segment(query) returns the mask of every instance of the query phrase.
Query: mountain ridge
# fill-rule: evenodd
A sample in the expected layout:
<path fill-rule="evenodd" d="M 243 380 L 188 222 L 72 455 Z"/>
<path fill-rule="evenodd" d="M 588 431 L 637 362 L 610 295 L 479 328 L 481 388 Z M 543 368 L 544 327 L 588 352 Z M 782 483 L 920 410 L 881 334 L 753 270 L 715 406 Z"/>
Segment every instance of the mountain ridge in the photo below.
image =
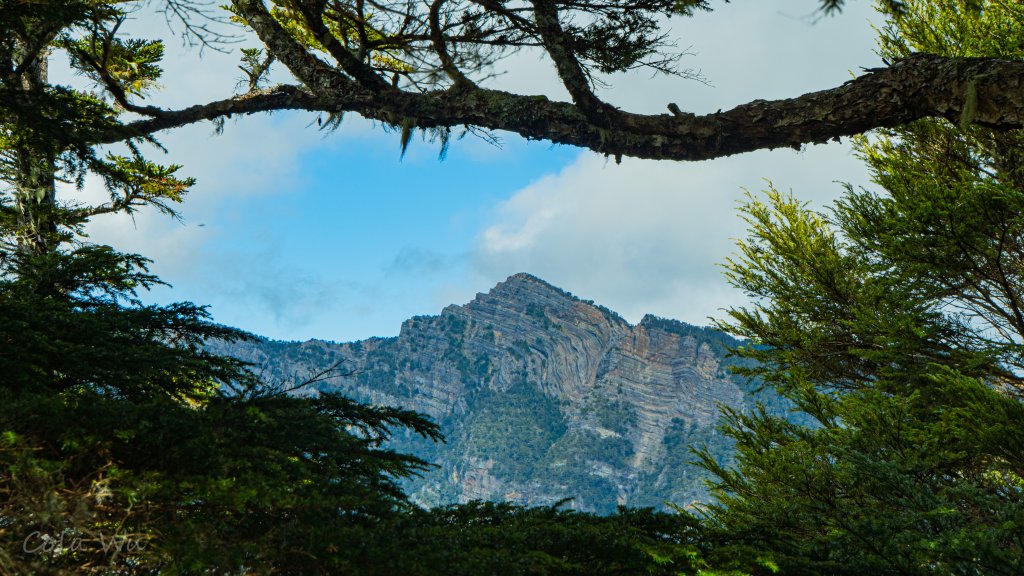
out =
<path fill-rule="evenodd" d="M 782 409 L 778 399 L 727 373 L 723 351 L 740 342 L 716 330 L 647 315 L 635 326 L 611 310 L 575 296 L 532 275 L 519 272 L 465 304 L 447 306 L 437 316 L 416 316 L 403 322 L 398 336 L 342 343 L 314 340 L 286 343 L 267 340 L 222 346 L 219 350 L 253 363 L 270 378 L 282 380 L 333 364 L 345 371 L 305 392 L 338 391 L 360 400 L 421 411 L 440 424 L 449 443 L 431 446 L 410 437 L 395 438 L 392 446 L 436 462 L 439 467 L 408 488 L 424 504 L 440 504 L 481 498 L 540 505 L 575 496 L 574 506 L 589 511 L 609 511 L 617 505 L 663 505 L 666 500 L 682 504 L 709 499 L 698 473 L 688 465 L 690 444 L 703 442 L 724 459 L 729 458 L 729 444 L 714 429 L 720 404 L 745 411 L 758 400 Z"/>

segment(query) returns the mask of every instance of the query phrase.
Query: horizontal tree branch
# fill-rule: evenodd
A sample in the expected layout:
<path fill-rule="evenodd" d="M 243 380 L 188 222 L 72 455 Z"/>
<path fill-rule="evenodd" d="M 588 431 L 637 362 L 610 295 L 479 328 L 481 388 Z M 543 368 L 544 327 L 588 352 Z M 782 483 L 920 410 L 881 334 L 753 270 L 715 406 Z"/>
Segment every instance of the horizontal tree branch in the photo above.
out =
<path fill-rule="evenodd" d="M 199 122 L 228 118 L 235 114 L 239 115 L 288 110 L 328 110 L 327 106 L 318 104 L 312 95 L 296 86 L 288 85 L 280 85 L 272 88 L 254 91 L 238 96 L 178 110 L 165 110 L 155 114 L 151 113 L 151 117 L 111 128 L 101 133 L 97 139 L 96 144 L 109 144 L 126 140 L 145 137 L 161 131 L 177 128 Z"/>
<path fill-rule="evenodd" d="M 286 86 L 182 110 L 163 112 L 156 117 L 128 124 L 104 135 L 104 141 L 111 142 L 227 115 L 287 109 L 353 113 L 394 124 L 405 123 L 421 128 L 467 125 L 513 132 L 527 138 L 579 146 L 611 155 L 653 159 L 702 160 L 757 150 L 821 143 L 881 127 L 891 127 L 930 116 L 1003 130 L 1024 128 L 1024 61 L 954 58 L 917 54 L 883 68 L 873 70 L 838 87 L 783 100 L 770 101 L 756 100 L 729 110 L 698 116 L 675 109 L 672 114 L 642 115 L 620 112 L 606 117 L 610 124 L 596 125 L 574 104 L 486 89 L 416 93 L 401 91 L 373 92 L 336 74 L 326 82 L 323 74 L 294 72 L 298 76 L 318 76 L 315 90 Z"/>

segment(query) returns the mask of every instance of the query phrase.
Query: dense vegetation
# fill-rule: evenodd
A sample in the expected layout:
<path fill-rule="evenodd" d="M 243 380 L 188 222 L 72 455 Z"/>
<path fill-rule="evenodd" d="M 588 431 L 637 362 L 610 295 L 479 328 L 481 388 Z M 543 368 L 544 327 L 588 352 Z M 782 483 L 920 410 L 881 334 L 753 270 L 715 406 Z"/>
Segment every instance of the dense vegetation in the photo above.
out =
<path fill-rule="evenodd" d="M 441 440 L 436 425 L 409 411 L 360 404 L 337 394 L 292 395 L 308 382 L 263 382 L 238 361 L 210 353 L 203 345 L 207 339 L 239 339 L 247 335 L 211 323 L 204 308 L 186 302 L 161 307 L 142 303 L 140 293 L 156 283 L 144 258 L 88 243 L 82 227 L 92 217 L 150 207 L 172 215 L 193 181 L 175 176 L 178 168 L 147 161 L 138 147 L 145 139 L 129 140 L 124 156 L 97 150 L 96 134 L 119 124 L 125 102 L 48 84 L 44 46 L 66 51 L 80 71 L 124 95 L 143 93 L 159 79 L 160 42 L 124 39 L 114 34 L 125 15 L 119 3 L 90 1 L 55 3 L 0 2 L 0 193 L 0 574 L 237 574 L 452 573 L 581 574 L 657 571 L 674 552 L 673 520 L 659 514 L 631 513 L 602 518 L 558 511 L 476 505 L 428 512 L 411 505 L 398 483 L 428 468 L 428 463 L 381 446 L 394 433 Z M 91 207 L 58 199 L 58 186 L 81 187 L 88 174 L 101 176 L 110 201 Z M 368 377 L 385 380 L 394 367 L 383 365 Z"/>
<path fill-rule="evenodd" d="M 786 395 L 812 422 L 805 426 L 761 411 L 732 411 L 722 431 L 737 444 L 736 466 L 723 465 L 705 451 L 702 465 L 717 476 L 718 502 L 699 512 L 668 515 L 639 510 L 599 517 L 557 509 L 478 504 L 423 511 L 408 502 L 397 481 L 427 467 L 423 461 L 384 449 L 380 443 L 397 429 L 437 440 L 437 426 L 410 412 L 362 405 L 337 395 L 290 396 L 290 384 L 260 381 L 237 362 L 205 352 L 202 340 L 245 336 L 210 323 L 203 308 L 190 304 L 145 306 L 138 293 L 156 282 L 142 258 L 87 243 L 81 226 L 95 215 L 154 207 L 171 213 L 192 182 L 144 158 L 132 139 L 124 156 L 101 154 L 94 146 L 120 127 L 128 96 L 144 93 L 159 78 L 160 43 L 119 38 L 120 2 L 0 2 L 0 183 L 0 574 L 428 574 L 669 574 L 720 571 L 798 574 L 1020 574 L 1024 563 L 1024 136 L 971 124 L 984 104 L 970 83 L 964 97 L 962 124 L 927 119 L 858 141 L 878 190 L 850 190 L 830 213 L 820 213 L 775 190 L 743 208 L 752 230 L 727 268 L 731 281 L 756 299 L 752 307 L 734 310 L 724 328 L 753 340 L 741 370 Z M 882 33 L 881 48 L 888 59 L 922 51 L 956 57 L 1024 58 L 1024 7 L 1014 2 L 903 2 Z M 48 84 L 42 46 L 68 51 L 77 66 L 113 94 L 111 99 Z M 80 185 L 88 173 L 100 175 L 110 193 L 109 203 L 88 207 L 57 201 L 57 181 Z M 526 403 L 481 411 L 493 424 L 525 426 Z M 672 437 L 681 451 L 690 431 L 680 424 Z M 609 457 L 624 457 L 619 446 L 608 445 Z"/>
<path fill-rule="evenodd" d="M 761 345 L 740 352 L 760 365 L 746 369 L 790 397 L 815 423 L 801 427 L 764 413 L 731 414 L 725 430 L 737 443 L 739 465 L 730 469 L 704 461 L 718 476 L 719 502 L 707 509 L 707 529 L 718 539 L 711 550 L 724 564 L 764 573 L 752 560 L 767 557 L 785 574 L 1017 574 L 1024 570 L 1024 306 L 1024 133 L 994 131 L 942 121 L 923 121 L 859 139 L 858 147 L 878 188 L 871 190 L 850 189 L 830 212 L 816 212 L 789 195 L 771 189 L 763 200 L 753 197 L 743 210 L 752 231 L 727 269 L 731 281 L 756 299 L 752 307 L 734 310 L 724 327 Z M 917 50 L 962 57 L 990 55 L 1019 60 L 1024 57 L 1024 6 L 1014 2 L 909 2 L 907 12 L 881 31 L 882 55 L 892 59 Z"/>

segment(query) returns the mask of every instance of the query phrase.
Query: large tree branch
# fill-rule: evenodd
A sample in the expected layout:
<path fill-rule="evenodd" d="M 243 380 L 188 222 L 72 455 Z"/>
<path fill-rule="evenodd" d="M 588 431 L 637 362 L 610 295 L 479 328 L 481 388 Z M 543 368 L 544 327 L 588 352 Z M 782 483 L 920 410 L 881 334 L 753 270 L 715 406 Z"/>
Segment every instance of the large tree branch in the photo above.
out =
<path fill-rule="evenodd" d="M 575 104 L 551 101 L 542 96 L 525 96 L 484 89 L 415 93 L 396 91 L 376 94 L 351 81 L 318 84 L 317 89 L 286 87 L 160 115 L 156 118 L 133 123 L 106 133 L 104 141 L 114 141 L 230 114 L 292 109 L 359 113 L 365 117 L 393 123 L 400 119 L 411 119 L 420 128 L 467 125 L 513 132 L 529 138 L 583 147 L 611 155 L 653 159 L 702 160 L 757 150 L 824 142 L 882 127 L 891 127 L 927 117 L 940 117 L 958 123 L 963 121 L 997 129 L 1024 129 L 1024 61 L 952 58 L 919 54 L 866 74 L 839 87 L 784 100 L 751 102 L 726 111 L 698 116 L 685 113 L 642 115 L 619 112 L 607 126 L 596 125 Z"/>
<path fill-rule="evenodd" d="M 429 28 L 431 41 L 440 62 L 441 68 L 453 82 L 453 87 L 459 90 L 469 88 L 476 88 L 475 84 L 466 77 L 457 67 L 446 46 L 441 21 L 441 11 L 444 0 L 433 0 L 430 6 L 429 15 Z"/>
<path fill-rule="evenodd" d="M 343 70 L 363 86 L 373 90 L 386 90 L 391 88 L 373 69 L 342 45 L 324 23 L 322 19 L 326 4 L 325 0 L 308 0 L 295 3 L 308 27 L 318 41 L 338 63 Z M 261 36 L 266 33 L 265 29 Z"/>
<path fill-rule="evenodd" d="M 303 46 L 296 41 L 283 29 L 269 12 L 262 0 L 232 0 L 232 4 L 244 17 L 247 23 L 267 46 L 271 54 L 286 65 L 299 80 L 317 92 L 329 92 L 348 85 L 355 85 L 353 81 L 346 78 L 324 62 L 312 54 Z"/>
<path fill-rule="evenodd" d="M 209 121 L 227 117 L 237 114 L 249 114 L 287 110 L 326 111 L 330 109 L 325 103 L 321 103 L 310 93 L 298 87 L 290 85 L 281 85 L 269 89 L 254 91 L 235 97 L 177 110 L 164 110 L 152 117 L 109 128 L 98 135 L 95 144 L 108 144 L 136 138 L 142 138 L 164 130 L 172 129 L 204 121 Z"/>
<path fill-rule="evenodd" d="M 561 26 L 558 10 L 554 2 L 547 0 L 532 0 L 537 29 L 545 48 L 555 65 L 560 78 L 576 105 L 590 118 L 597 121 L 605 121 L 605 117 L 615 110 L 599 99 L 592 91 L 589 79 L 568 40 L 567 36 Z"/>

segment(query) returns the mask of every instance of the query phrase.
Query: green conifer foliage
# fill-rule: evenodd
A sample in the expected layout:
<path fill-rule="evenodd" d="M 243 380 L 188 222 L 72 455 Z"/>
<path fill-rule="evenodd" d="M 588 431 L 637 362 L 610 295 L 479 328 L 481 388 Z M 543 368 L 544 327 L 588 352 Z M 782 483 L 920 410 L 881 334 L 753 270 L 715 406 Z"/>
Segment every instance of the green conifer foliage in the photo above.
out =
<path fill-rule="evenodd" d="M 150 137 L 126 137 L 121 155 L 98 149 L 99 133 L 121 126 L 127 112 L 146 113 L 137 103 L 158 82 L 163 48 L 159 42 L 125 37 L 117 32 L 132 3 L 110 1 L 32 2 L 0 0 L 0 575 L 369 574 L 574 574 L 673 573 L 691 558 L 675 537 L 676 519 L 648 510 L 622 513 L 607 519 L 549 508 L 535 510 L 478 504 L 433 511 L 419 509 L 400 491 L 399 481 L 428 468 L 425 461 L 387 449 L 383 443 L 399 428 L 438 442 L 438 427 L 417 414 L 399 409 L 363 405 L 334 394 L 294 395 L 333 369 L 291 382 L 264 382 L 239 361 L 209 353 L 204 341 L 244 338 L 248 335 L 213 323 L 204 308 L 187 302 L 161 306 L 143 303 L 143 291 L 158 283 L 145 258 L 90 243 L 82 230 L 91 218 L 149 207 L 172 216 L 194 181 L 146 158 L 141 149 Z M 103 88 L 102 96 L 48 84 L 46 63 L 53 50 L 69 54 L 73 66 Z M 99 176 L 110 198 L 90 207 L 72 200 L 88 174 Z M 271 60 L 255 51 L 247 55 L 252 88 L 259 84 Z M 168 4 L 187 16 L 203 4 L 180 0 Z"/>
<path fill-rule="evenodd" d="M 1024 387 L 1022 300 L 1024 296 L 1024 141 L 1020 132 L 996 132 L 930 119 L 862 138 L 857 147 L 870 168 L 875 186 L 868 191 L 850 188 L 830 213 L 819 212 L 772 188 L 763 199 L 751 197 L 743 210 L 751 231 L 726 266 L 730 281 L 753 298 L 752 306 L 733 310 L 723 327 L 753 340 L 739 355 L 762 362 L 743 370 L 780 389 L 816 422 L 805 428 L 762 413 L 729 413 L 724 430 L 737 441 L 738 466 L 727 470 L 704 455 L 701 464 L 716 473 L 720 502 L 705 509 L 709 561 L 755 573 L 818 574 L 1017 574 L 1024 570 Z M 881 32 L 882 55 L 894 59 L 914 49 L 946 55 L 1024 58 L 1024 9 L 1017 2 L 908 2 Z M 755 561 L 770 558 L 772 567 Z"/>
<path fill-rule="evenodd" d="M 247 335 L 212 323 L 204 308 L 187 302 L 158 307 L 142 303 L 141 293 L 160 281 L 147 271 L 147 259 L 89 243 L 82 228 L 92 217 L 150 207 L 172 215 L 194 180 L 176 175 L 180 167 L 154 164 L 140 152 L 141 140 L 127 140 L 123 156 L 97 150 L 95 134 L 116 124 L 129 106 L 125 95 L 141 96 L 159 80 L 160 42 L 124 38 L 115 34 L 126 14 L 121 2 L 0 2 L 0 91 L 6 95 L 0 108 L 0 574 L 55 574 L 328 573 L 344 569 L 368 530 L 410 507 L 396 480 L 426 468 L 425 462 L 381 448 L 392 429 L 404 427 L 436 441 L 438 428 L 412 412 L 361 405 L 339 396 L 298 397 L 288 394 L 295 386 L 260 381 L 240 362 L 206 352 L 205 340 L 242 338 Z M 50 52 L 66 51 L 75 67 L 107 89 L 108 99 L 48 83 L 46 71 Z M 109 194 L 109 201 L 88 207 L 70 199 L 89 173 L 99 176 Z"/>

